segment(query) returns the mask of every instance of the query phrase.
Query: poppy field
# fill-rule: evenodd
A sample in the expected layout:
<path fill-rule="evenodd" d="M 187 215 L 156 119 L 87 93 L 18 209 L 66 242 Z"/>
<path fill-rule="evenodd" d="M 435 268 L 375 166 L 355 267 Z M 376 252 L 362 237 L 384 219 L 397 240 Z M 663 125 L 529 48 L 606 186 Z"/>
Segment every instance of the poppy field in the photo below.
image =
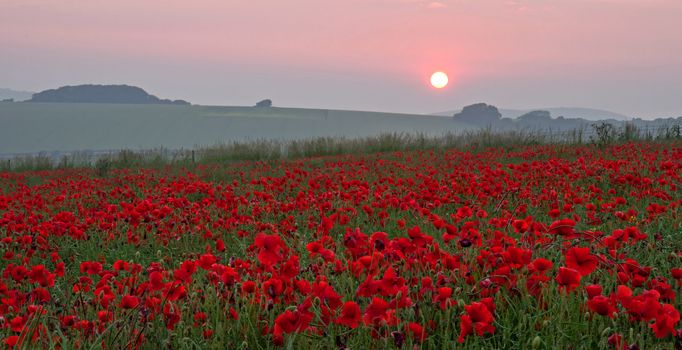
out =
<path fill-rule="evenodd" d="M 310 158 L 298 160 L 199 165 L 189 168 L 117 169 L 102 177 L 90 168 L 0 173 L 0 339 L 7 348 L 56 349 L 661 349 L 682 349 L 681 301 L 682 281 L 682 144 L 678 142 L 639 142 L 609 145 L 540 145 L 505 149 L 417 151 Z"/>

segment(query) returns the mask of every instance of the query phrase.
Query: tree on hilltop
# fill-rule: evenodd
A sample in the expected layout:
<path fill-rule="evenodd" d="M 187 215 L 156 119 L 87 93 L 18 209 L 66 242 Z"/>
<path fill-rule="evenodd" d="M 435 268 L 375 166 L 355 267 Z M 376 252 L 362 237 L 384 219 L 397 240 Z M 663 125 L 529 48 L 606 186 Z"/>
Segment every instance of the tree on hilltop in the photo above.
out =
<path fill-rule="evenodd" d="M 495 106 L 482 103 L 472 104 L 474 105 L 465 106 L 462 111 L 453 115 L 453 119 L 459 122 L 463 122 L 476 125 L 486 125 L 493 124 L 500 121 L 502 116 L 501 114 Z"/>
<path fill-rule="evenodd" d="M 255 107 L 272 107 L 272 101 L 269 99 L 266 99 L 262 100 L 257 103 L 256 103 Z"/>

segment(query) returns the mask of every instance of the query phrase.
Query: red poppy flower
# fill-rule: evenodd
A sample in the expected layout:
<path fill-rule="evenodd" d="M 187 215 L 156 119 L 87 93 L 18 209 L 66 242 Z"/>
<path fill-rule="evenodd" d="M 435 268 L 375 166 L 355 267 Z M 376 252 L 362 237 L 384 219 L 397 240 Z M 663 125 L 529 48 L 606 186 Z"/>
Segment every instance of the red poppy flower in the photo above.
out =
<path fill-rule="evenodd" d="M 122 297 L 121 302 L 121 307 L 125 309 L 130 309 L 135 308 L 139 305 L 140 301 L 141 300 L 137 297 L 132 295 L 126 295 Z"/>
<path fill-rule="evenodd" d="M 422 343 L 428 336 L 428 335 L 425 329 L 419 324 L 414 322 L 410 322 L 407 327 L 407 331 L 416 342 Z"/>
<path fill-rule="evenodd" d="M 275 234 L 271 235 L 260 233 L 256 235 L 254 243 L 259 252 L 257 257 L 260 263 L 266 266 L 271 266 L 280 262 L 283 258 L 283 251 L 284 245 L 279 235 Z"/>
<path fill-rule="evenodd" d="M 125 270 L 125 271 L 129 270 L 130 266 L 130 265 L 127 261 L 121 260 L 117 260 L 113 265 L 114 270 L 118 271 Z"/>
<path fill-rule="evenodd" d="M 250 281 L 246 281 L 242 284 L 242 288 L 241 288 L 243 293 L 250 294 L 255 292 L 257 288 L 255 282 L 248 280 Z"/>
<path fill-rule="evenodd" d="M 538 258 L 534 260 L 529 264 L 529 269 L 533 272 L 541 273 L 542 274 L 547 271 L 551 269 L 553 265 L 553 261 L 543 258 Z"/>
<path fill-rule="evenodd" d="M 452 288 L 448 287 L 440 287 L 442 288 L 438 288 L 437 292 L 433 297 L 433 301 L 434 303 L 438 303 L 441 309 L 445 311 L 447 303 L 450 301 L 450 297 L 452 296 Z"/>
<path fill-rule="evenodd" d="M 526 281 L 526 287 L 529 293 L 533 296 L 537 298 L 541 296 L 542 291 L 545 286 L 550 280 L 550 278 L 546 276 L 541 274 L 536 274 L 538 275 L 533 275 L 529 277 Z"/>
<path fill-rule="evenodd" d="M 17 317 L 12 318 L 9 323 L 10 325 L 10 329 L 14 332 L 21 332 L 23 331 L 26 320 L 24 317 L 20 316 L 15 316 Z"/>
<path fill-rule="evenodd" d="M 304 302 L 304 304 L 299 305 L 295 311 L 286 310 L 275 319 L 273 334 L 278 335 L 302 331 L 307 329 L 314 316 L 311 312 L 307 311 L 310 304 Z"/>
<path fill-rule="evenodd" d="M 588 296 L 588 300 L 594 298 L 594 297 L 602 294 L 602 289 L 601 285 L 596 284 L 592 284 L 584 287 L 585 290 Z"/>
<path fill-rule="evenodd" d="M 570 292 L 574 290 L 580 285 L 581 275 L 579 271 L 570 268 L 564 267 L 560 267 L 557 275 L 555 279 L 559 286 L 559 288 L 563 289 L 567 292 Z"/>
<path fill-rule="evenodd" d="M 617 313 L 613 299 L 600 295 L 598 295 L 587 301 L 587 303 L 589 308 L 594 312 L 600 315 L 610 317 L 608 318 L 613 318 L 615 313 Z"/>
<path fill-rule="evenodd" d="M 20 265 L 18 266 L 14 266 L 11 271 L 11 275 L 15 282 L 20 282 L 25 278 L 28 276 L 28 271 L 25 266 Z"/>
<path fill-rule="evenodd" d="M 12 348 L 16 346 L 19 342 L 19 336 L 14 335 L 6 338 L 2 341 L 9 347 L 7 348 Z"/>
<path fill-rule="evenodd" d="M 395 319 L 389 309 L 390 308 L 390 304 L 384 300 L 378 297 L 374 297 L 371 302 L 366 309 L 363 318 L 365 324 L 379 326 L 383 324 L 392 324 Z"/>
<path fill-rule="evenodd" d="M 672 268 L 671 270 L 671 274 L 674 279 L 676 279 L 678 284 L 681 285 L 682 285 L 682 268 Z"/>
<path fill-rule="evenodd" d="M 102 271 L 102 267 L 101 263 L 97 262 L 93 262 L 85 261 L 80 264 L 80 269 L 81 273 L 93 274 L 97 274 Z"/>
<path fill-rule="evenodd" d="M 210 270 L 213 265 L 217 262 L 217 258 L 213 255 L 209 253 L 208 253 L 201 255 L 198 261 L 200 267 L 205 270 Z"/>
<path fill-rule="evenodd" d="M 575 270 L 579 271 L 582 276 L 586 276 L 593 272 L 596 268 L 599 262 L 597 257 L 591 254 L 589 248 L 577 247 L 573 247 L 568 250 L 565 255 L 566 262 L 566 266 Z"/>
<path fill-rule="evenodd" d="M 185 260 L 187 261 L 183 261 L 179 269 L 176 269 L 173 274 L 175 279 L 188 283 L 192 281 L 192 276 L 196 271 L 196 262 L 189 260 Z"/>
<path fill-rule="evenodd" d="M 421 232 L 421 228 L 419 226 L 415 226 L 409 229 L 408 230 L 408 235 L 416 246 L 419 247 L 424 247 L 431 243 L 433 239 L 433 237 L 426 235 L 425 234 Z"/>
<path fill-rule="evenodd" d="M 659 310 L 655 318 L 655 322 L 648 326 L 653 330 L 656 337 L 659 338 L 663 338 L 671 334 L 675 334 L 675 327 L 680 320 L 680 313 L 672 305 L 668 304 L 664 304 Z"/>
<path fill-rule="evenodd" d="M 225 250 L 225 245 L 223 240 L 222 239 L 218 239 L 217 241 L 216 239 L 216 250 L 220 252 L 224 252 Z"/>
<path fill-rule="evenodd" d="M 553 222 L 549 227 L 549 231 L 554 234 L 566 236 L 574 234 L 574 229 L 576 222 L 570 219 L 562 219 Z"/>
<path fill-rule="evenodd" d="M 335 323 L 343 325 L 353 329 L 357 327 L 360 321 L 362 313 L 358 304 L 352 301 L 348 301 L 344 303 L 341 311 L 341 315 L 335 321 Z"/>
<path fill-rule="evenodd" d="M 524 233 L 528 230 L 530 226 L 528 222 L 525 220 L 514 220 L 512 224 L 516 233 Z"/>
<path fill-rule="evenodd" d="M 495 330 L 495 326 L 492 324 L 494 321 L 494 317 L 486 303 L 480 302 L 474 302 L 469 305 L 465 305 L 466 314 L 460 317 L 460 334 L 457 342 L 463 343 L 466 336 L 475 332 L 477 335 L 482 336 L 487 333 L 493 334 Z"/>

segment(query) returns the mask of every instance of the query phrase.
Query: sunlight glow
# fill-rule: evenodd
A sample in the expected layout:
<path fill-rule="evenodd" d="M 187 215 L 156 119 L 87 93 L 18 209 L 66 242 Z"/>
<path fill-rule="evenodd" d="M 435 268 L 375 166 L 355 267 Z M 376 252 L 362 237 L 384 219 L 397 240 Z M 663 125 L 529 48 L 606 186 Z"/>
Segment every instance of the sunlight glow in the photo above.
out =
<path fill-rule="evenodd" d="M 443 87 L 447 86 L 449 80 L 447 74 L 443 72 L 439 71 L 432 74 L 430 80 L 432 86 L 438 89 L 445 88 Z"/>

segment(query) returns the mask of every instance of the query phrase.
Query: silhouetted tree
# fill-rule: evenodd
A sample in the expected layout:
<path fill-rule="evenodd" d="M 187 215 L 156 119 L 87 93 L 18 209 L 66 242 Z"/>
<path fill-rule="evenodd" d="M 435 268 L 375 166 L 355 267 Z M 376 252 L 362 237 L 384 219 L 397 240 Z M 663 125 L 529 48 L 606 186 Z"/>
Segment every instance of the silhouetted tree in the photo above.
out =
<path fill-rule="evenodd" d="M 552 118 L 550 112 L 542 110 L 538 110 L 536 111 L 532 111 L 522 115 L 517 118 L 519 121 L 530 122 L 551 122 Z"/>
<path fill-rule="evenodd" d="M 272 101 L 269 99 L 265 99 L 260 101 L 254 106 L 257 107 L 272 107 Z"/>
<path fill-rule="evenodd" d="M 57 103 L 61 102 L 68 103 L 115 103 L 138 104 L 165 104 L 188 105 L 188 102 L 181 100 L 172 101 L 167 99 L 160 99 L 157 97 L 149 94 L 144 90 L 138 87 L 125 85 L 79 85 L 77 86 L 66 86 L 55 89 L 47 90 L 34 94 L 32 98 L 29 102 L 50 102 Z"/>
<path fill-rule="evenodd" d="M 492 105 L 488 105 L 484 103 L 479 103 L 463 107 L 461 112 L 454 115 L 453 120 L 478 125 L 489 125 L 500 121 L 501 115 L 497 108 Z"/>

